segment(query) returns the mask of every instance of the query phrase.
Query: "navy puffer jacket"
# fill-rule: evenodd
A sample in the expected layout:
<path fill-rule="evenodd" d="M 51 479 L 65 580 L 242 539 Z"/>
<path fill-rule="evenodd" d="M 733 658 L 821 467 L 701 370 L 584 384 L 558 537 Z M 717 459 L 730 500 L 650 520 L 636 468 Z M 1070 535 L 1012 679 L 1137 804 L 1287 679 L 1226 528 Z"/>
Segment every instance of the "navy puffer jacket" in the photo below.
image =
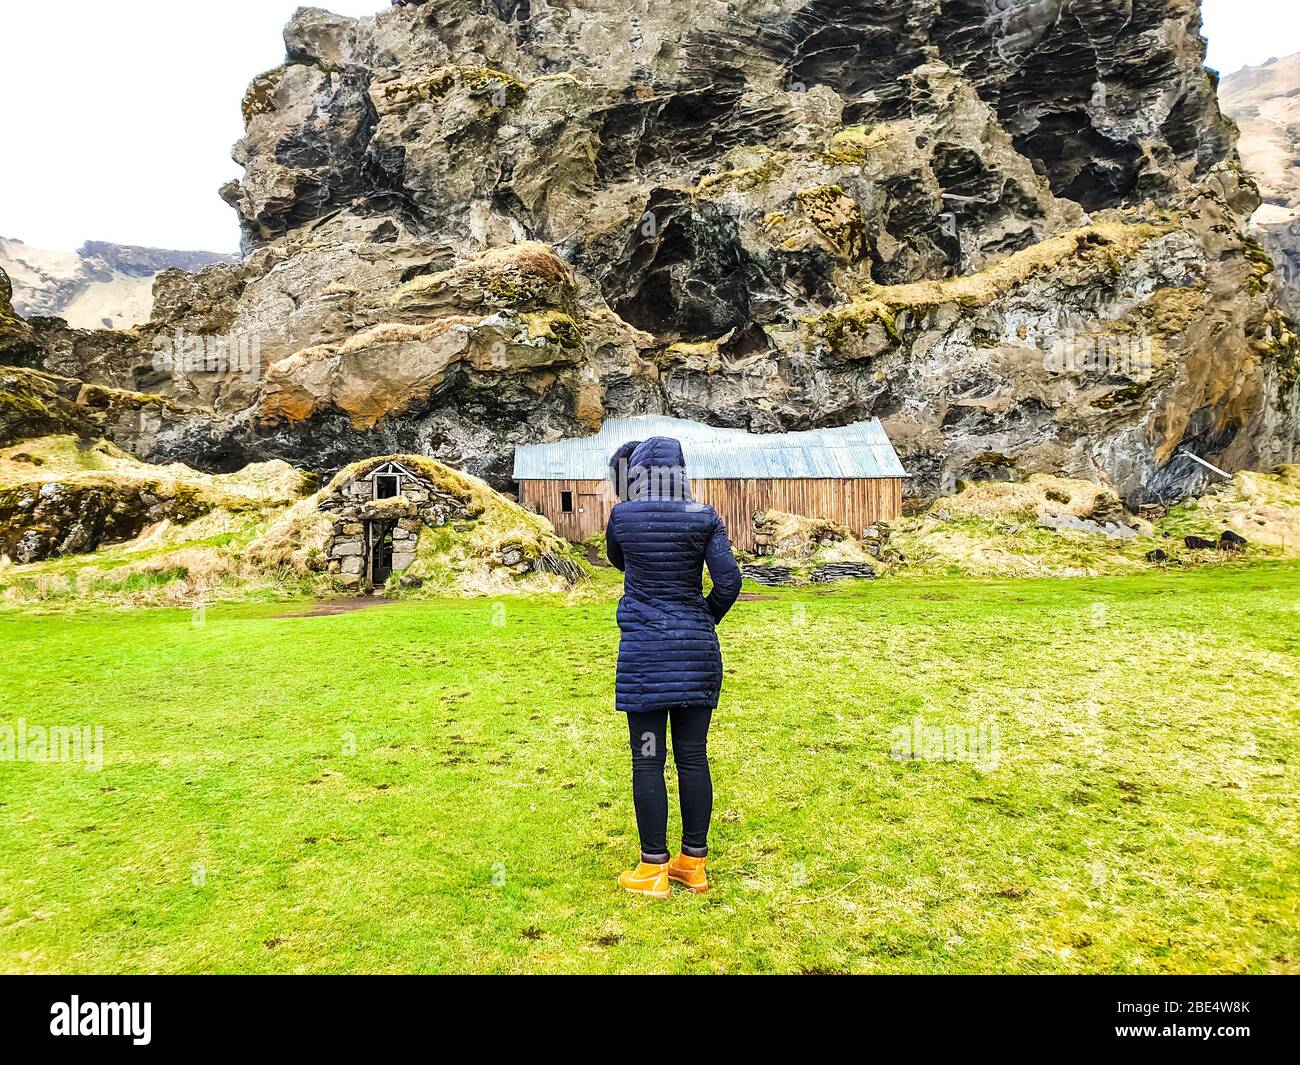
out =
<path fill-rule="evenodd" d="M 607 552 L 611 563 L 625 574 L 625 589 L 616 614 L 621 632 L 616 683 L 616 708 L 622 712 L 637 712 L 684 705 L 714 708 L 718 702 L 722 678 L 722 661 L 715 627 L 737 599 L 742 583 L 724 524 L 711 507 L 692 501 L 681 444 L 673 438 L 655 437 L 636 445 L 627 461 L 625 500 L 614 506 L 607 528 Z M 714 584 L 707 598 L 702 594 L 702 572 L 706 563 Z M 615 463 L 627 456 L 626 447 L 615 454 Z"/>

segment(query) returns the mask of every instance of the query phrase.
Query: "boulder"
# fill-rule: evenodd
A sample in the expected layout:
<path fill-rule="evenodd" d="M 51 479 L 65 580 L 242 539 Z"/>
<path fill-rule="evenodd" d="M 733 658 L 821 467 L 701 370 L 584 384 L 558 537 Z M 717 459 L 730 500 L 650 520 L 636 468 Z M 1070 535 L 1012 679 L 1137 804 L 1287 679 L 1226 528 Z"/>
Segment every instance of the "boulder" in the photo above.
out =
<path fill-rule="evenodd" d="M 1225 530 L 1221 535 L 1218 542 L 1218 550 L 1237 552 L 1244 550 L 1248 542 L 1244 537 L 1230 530 Z"/>

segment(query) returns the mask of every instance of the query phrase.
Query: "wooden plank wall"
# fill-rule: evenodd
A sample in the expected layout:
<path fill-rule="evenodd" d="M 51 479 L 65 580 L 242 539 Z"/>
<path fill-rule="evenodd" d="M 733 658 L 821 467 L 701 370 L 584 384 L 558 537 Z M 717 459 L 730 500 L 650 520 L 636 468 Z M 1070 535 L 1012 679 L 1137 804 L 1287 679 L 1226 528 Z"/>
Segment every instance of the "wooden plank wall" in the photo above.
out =
<path fill-rule="evenodd" d="M 790 479 L 702 480 L 691 482 L 694 497 L 712 505 L 725 522 L 734 544 L 748 551 L 753 549 L 752 517 L 755 512 L 771 509 L 831 520 L 846 526 L 858 534 L 877 521 L 891 521 L 901 516 L 902 498 L 902 479 Z"/>
<path fill-rule="evenodd" d="M 571 541 L 580 542 L 597 533 L 603 533 L 614 502 L 612 488 L 606 479 L 596 481 L 527 480 L 518 482 L 520 503 L 526 506 L 532 505 L 552 522 L 560 536 Z M 566 515 L 562 510 L 561 494 L 564 490 L 573 492 L 574 512 Z"/>
<path fill-rule="evenodd" d="M 770 509 L 832 520 L 860 534 L 862 530 L 878 521 L 890 521 L 902 516 L 902 479 L 797 479 L 691 480 L 693 498 L 711 505 L 724 520 L 734 545 L 746 551 L 753 551 L 752 513 Z M 519 502 L 534 506 L 552 521 L 558 534 L 576 543 L 604 530 L 615 499 L 608 481 L 548 481 L 528 480 L 519 482 Z M 561 491 L 574 492 L 574 513 L 562 513 Z"/>

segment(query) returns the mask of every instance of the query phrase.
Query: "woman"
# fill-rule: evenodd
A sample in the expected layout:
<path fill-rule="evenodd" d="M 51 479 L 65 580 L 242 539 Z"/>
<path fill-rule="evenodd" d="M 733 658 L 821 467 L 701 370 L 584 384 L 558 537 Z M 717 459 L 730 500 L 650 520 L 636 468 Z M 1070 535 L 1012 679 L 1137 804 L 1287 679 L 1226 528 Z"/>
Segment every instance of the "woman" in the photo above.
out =
<path fill-rule="evenodd" d="M 707 732 L 721 689 L 722 661 L 715 628 L 740 595 L 741 579 L 723 523 L 710 506 L 692 502 L 681 444 L 673 438 L 656 437 L 622 446 L 611 459 L 610 472 L 619 499 L 606 526 L 608 560 L 626 575 L 617 617 L 621 632 L 616 681 L 616 708 L 627 714 L 633 768 L 633 798 L 640 840 L 640 863 L 622 874 L 618 881 L 628 891 L 656 898 L 669 897 L 671 879 L 696 892 L 708 891 L 705 862 L 712 805 L 712 787 L 707 757 Z M 667 733 L 670 720 L 678 777 L 683 830 L 681 853 L 673 860 L 666 844 L 668 805 L 664 774 Z M 708 596 L 702 595 L 702 568 L 706 563 L 714 585 Z"/>

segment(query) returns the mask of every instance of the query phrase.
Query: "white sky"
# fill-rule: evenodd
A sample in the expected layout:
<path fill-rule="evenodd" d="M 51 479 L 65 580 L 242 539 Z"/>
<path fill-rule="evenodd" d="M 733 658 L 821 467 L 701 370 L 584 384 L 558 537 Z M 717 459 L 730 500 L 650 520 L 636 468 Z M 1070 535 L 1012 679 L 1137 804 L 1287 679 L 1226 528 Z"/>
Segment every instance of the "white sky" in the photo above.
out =
<path fill-rule="evenodd" d="M 4 34 L 0 49 L 0 96 L 5 154 L 0 166 L 0 235 L 19 238 L 36 247 L 71 250 L 87 239 L 186 249 L 236 251 L 239 237 L 235 213 L 217 195 L 218 186 L 241 173 L 228 154 L 242 132 L 239 104 L 251 78 L 283 61 L 281 29 L 297 4 L 291 0 L 5 0 Z M 1209 64 L 1224 73 L 1300 51 L 1300 3 L 1295 0 L 1204 0 L 1205 27 L 1210 43 Z M 323 0 L 323 6 L 348 15 L 369 14 L 388 6 L 388 0 Z"/>

